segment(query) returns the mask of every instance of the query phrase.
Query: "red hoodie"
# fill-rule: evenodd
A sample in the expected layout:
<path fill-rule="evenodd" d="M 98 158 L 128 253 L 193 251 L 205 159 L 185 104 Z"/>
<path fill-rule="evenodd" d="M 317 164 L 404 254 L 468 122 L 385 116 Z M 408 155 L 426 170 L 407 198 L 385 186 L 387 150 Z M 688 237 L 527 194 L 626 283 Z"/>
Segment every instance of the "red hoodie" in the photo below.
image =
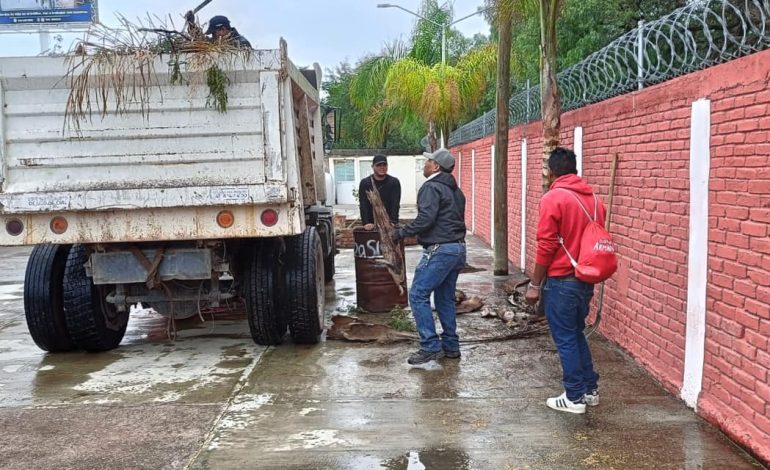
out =
<path fill-rule="evenodd" d="M 564 250 L 557 239 L 559 235 L 563 238 L 564 244 L 574 258 L 578 259 L 582 233 L 589 221 L 585 213 L 580 207 L 574 196 L 578 197 L 593 218 L 595 202 L 594 204 L 593 189 L 581 178 L 573 173 L 557 178 L 552 184 L 549 191 L 542 197 L 539 209 L 539 220 L 537 230 L 537 244 L 536 263 L 548 267 L 547 277 L 555 277 L 573 274 L 574 270 Z M 603 226 L 606 212 L 605 205 L 598 198 L 597 221 Z M 555 188 L 565 188 L 571 191 L 558 190 Z"/>

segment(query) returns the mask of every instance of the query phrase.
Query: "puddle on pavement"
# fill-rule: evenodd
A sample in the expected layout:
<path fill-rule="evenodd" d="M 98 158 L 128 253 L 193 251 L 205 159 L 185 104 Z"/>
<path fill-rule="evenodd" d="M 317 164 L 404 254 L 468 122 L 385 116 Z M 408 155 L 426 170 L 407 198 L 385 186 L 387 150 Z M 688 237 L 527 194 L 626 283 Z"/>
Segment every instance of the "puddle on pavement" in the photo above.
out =
<path fill-rule="evenodd" d="M 465 451 L 447 448 L 438 449 L 410 450 L 397 457 L 383 460 L 372 455 L 365 455 L 345 456 L 335 463 L 337 468 L 351 469 L 384 470 L 432 470 L 439 469 L 468 470 L 476 467 Z"/>
<path fill-rule="evenodd" d="M 195 401 L 215 400 L 218 393 L 232 386 L 246 367 L 263 353 L 265 348 L 256 346 L 251 340 L 247 323 L 240 312 L 230 312 L 203 323 L 197 318 L 177 322 L 177 341 L 171 342 L 166 335 L 167 319 L 147 309 L 132 314 L 124 341 L 116 350 L 96 354 L 80 352 L 48 354 L 38 349 L 29 336 L 26 328 L 14 327 L 14 339 L 0 339 L 0 387 L 3 391 L 0 404 L 53 405 L 68 403 L 110 403 L 149 400 L 154 402 Z"/>
<path fill-rule="evenodd" d="M 233 402 L 217 425 L 217 430 L 216 434 L 209 444 L 208 450 L 214 450 L 233 445 L 232 435 L 249 427 L 256 419 L 254 412 L 266 405 L 273 403 L 273 395 L 269 394 L 249 394 L 247 393 L 236 396 Z"/>
<path fill-rule="evenodd" d="M 203 388 L 218 384 L 237 375 L 252 359 L 243 348 L 247 345 L 233 346 L 229 342 L 225 343 L 222 339 L 201 338 L 202 344 L 184 346 L 178 343 L 176 348 L 169 350 L 164 345 L 150 344 L 142 347 L 126 348 L 122 350 L 123 356 L 120 361 L 113 362 L 98 370 L 89 373 L 86 379 L 73 387 L 74 390 L 102 396 L 133 396 L 151 393 L 176 391 L 183 395 L 194 393 Z"/>
<path fill-rule="evenodd" d="M 0 285 L 0 301 L 9 301 L 21 299 L 23 296 L 23 284 L 8 284 L 6 285 Z"/>
<path fill-rule="evenodd" d="M 338 437 L 340 431 L 332 429 L 322 429 L 318 430 L 304 431 L 287 436 L 287 444 L 272 450 L 276 452 L 291 451 L 302 449 L 305 450 L 330 447 L 345 447 L 350 448 L 360 444 L 350 439 L 342 439 Z"/>

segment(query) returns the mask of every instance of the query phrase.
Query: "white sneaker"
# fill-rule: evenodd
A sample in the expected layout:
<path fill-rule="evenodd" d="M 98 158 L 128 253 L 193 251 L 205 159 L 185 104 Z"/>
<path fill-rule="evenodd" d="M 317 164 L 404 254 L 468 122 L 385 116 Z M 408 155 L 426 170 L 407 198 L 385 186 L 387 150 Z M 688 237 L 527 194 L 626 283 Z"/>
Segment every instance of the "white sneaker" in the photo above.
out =
<path fill-rule="evenodd" d="M 586 410 L 586 404 L 582 398 L 577 402 L 573 402 L 568 399 L 565 392 L 560 395 L 560 396 L 547 399 L 546 403 L 549 408 L 559 411 L 577 414 L 584 414 Z"/>
<path fill-rule="evenodd" d="M 598 390 L 594 390 L 590 392 L 585 394 L 584 397 L 585 404 L 588 406 L 598 406 L 600 401 L 599 399 L 599 395 Z"/>

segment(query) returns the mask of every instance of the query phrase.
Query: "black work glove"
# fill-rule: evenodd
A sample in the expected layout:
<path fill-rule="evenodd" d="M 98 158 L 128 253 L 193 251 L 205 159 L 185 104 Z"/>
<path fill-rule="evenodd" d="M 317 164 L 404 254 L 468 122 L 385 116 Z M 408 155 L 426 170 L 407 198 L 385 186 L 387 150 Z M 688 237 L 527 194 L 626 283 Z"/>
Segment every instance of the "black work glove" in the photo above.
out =
<path fill-rule="evenodd" d="M 399 229 L 392 229 L 389 235 L 390 235 L 391 240 L 395 243 L 396 243 L 402 238 Z"/>

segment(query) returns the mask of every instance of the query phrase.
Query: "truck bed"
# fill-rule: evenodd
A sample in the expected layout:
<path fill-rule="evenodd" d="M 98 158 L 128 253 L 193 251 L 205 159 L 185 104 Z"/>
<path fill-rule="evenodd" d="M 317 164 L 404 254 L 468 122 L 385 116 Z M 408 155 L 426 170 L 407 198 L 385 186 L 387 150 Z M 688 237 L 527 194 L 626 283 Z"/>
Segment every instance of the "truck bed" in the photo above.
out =
<path fill-rule="evenodd" d="M 154 84 L 150 89 L 147 109 L 135 104 L 125 113 L 115 115 L 114 92 L 109 101 L 109 112 L 103 117 L 96 105 L 96 90 L 92 90 L 91 119 L 81 120 L 78 130 L 64 119 L 70 86 L 64 78 L 68 68 L 65 59 L 52 57 L 0 58 L 0 217 L 18 216 L 30 225 L 43 219 L 29 219 L 37 215 L 63 213 L 85 225 L 87 236 L 63 238 L 37 232 L 23 236 L 24 244 L 47 242 L 99 242 L 99 229 L 95 224 L 110 220 L 105 210 L 120 220 L 130 220 L 133 215 L 162 219 L 168 216 L 179 218 L 179 210 L 187 210 L 192 218 L 204 208 L 227 206 L 272 207 L 287 214 L 290 207 L 303 206 L 298 145 L 300 132 L 287 132 L 302 126 L 297 121 L 297 103 L 310 103 L 317 108 L 318 92 L 286 58 L 284 43 L 281 49 L 254 51 L 248 60 L 219 65 L 229 76 L 227 112 L 219 113 L 207 104 L 209 90 L 202 76 L 186 75 L 194 84 L 170 84 L 168 56 L 154 62 Z M 301 216 L 286 216 L 280 222 L 294 221 L 293 226 L 261 231 L 257 228 L 224 236 L 252 236 L 301 233 Z M 109 238 L 139 241 L 147 237 L 112 231 Z M 212 238 L 215 234 L 183 230 L 185 238 Z M 20 240 L 1 231 L 0 244 L 20 244 Z M 305 134 L 315 135 L 313 121 Z M 303 175 L 302 179 L 315 180 L 314 175 Z M 315 161 L 308 168 L 318 168 Z M 174 234 L 160 235 L 175 238 Z"/>

